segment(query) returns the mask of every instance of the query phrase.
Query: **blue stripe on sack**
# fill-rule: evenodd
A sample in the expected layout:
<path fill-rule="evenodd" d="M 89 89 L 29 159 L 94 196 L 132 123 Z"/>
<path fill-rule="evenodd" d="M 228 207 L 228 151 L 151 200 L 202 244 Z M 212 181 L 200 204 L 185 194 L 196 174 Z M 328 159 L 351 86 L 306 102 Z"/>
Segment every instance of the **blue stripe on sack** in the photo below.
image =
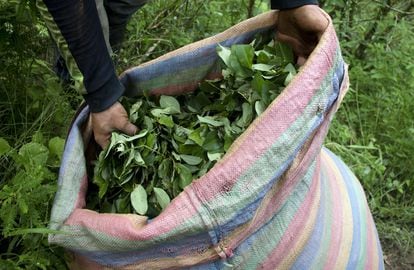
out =
<path fill-rule="evenodd" d="M 137 67 L 126 72 L 130 77 L 136 79 L 138 83 L 160 77 L 165 74 L 171 74 L 172 67 L 177 72 L 197 67 L 201 65 L 205 65 L 210 62 L 213 63 L 218 57 L 216 50 L 218 44 L 228 47 L 234 44 L 238 44 L 245 43 L 259 33 L 267 31 L 272 28 L 270 27 L 261 28 L 253 31 L 247 32 L 241 35 L 216 43 L 207 45 L 186 53 L 181 54 L 143 67 Z M 122 76 L 121 82 L 125 83 L 126 76 Z M 197 54 L 197 58 L 193 56 Z"/>
<path fill-rule="evenodd" d="M 376 239 L 377 251 L 378 249 L 379 255 L 379 268 L 380 270 L 384 270 L 384 262 L 382 249 L 378 235 L 378 232 L 375 225 L 374 227 L 375 235 L 377 236 Z"/>
<path fill-rule="evenodd" d="M 342 178 L 346 186 L 351 206 L 352 211 L 353 231 L 352 245 L 351 248 L 350 255 L 346 269 L 350 270 L 354 270 L 357 266 L 360 259 L 361 240 L 360 223 L 360 211 L 358 203 L 359 199 L 354 188 L 355 181 L 353 184 L 351 181 L 354 181 L 354 176 L 349 174 L 349 170 L 336 155 L 326 148 L 324 150 L 336 165 L 342 176 Z"/>
<path fill-rule="evenodd" d="M 187 268 L 189 270 L 211 270 L 224 269 L 224 267 L 223 267 L 216 262 L 211 262 L 213 263 L 210 263 L 194 266 Z"/>
<path fill-rule="evenodd" d="M 93 261 L 106 266 L 115 267 L 120 267 L 140 261 L 153 259 L 172 258 L 183 255 L 196 253 L 211 247 L 211 243 L 209 235 L 206 233 L 196 235 L 168 243 L 162 242 L 155 247 L 149 249 L 141 250 L 115 251 L 87 251 L 71 250 Z"/>
<path fill-rule="evenodd" d="M 300 270 L 307 269 L 313 264 L 322 245 L 321 244 L 325 227 L 326 220 L 325 219 L 325 208 L 326 198 L 325 194 L 324 189 L 326 189 L 326 176 L 322 176 L 322 172 L 321 170 L 320 182 L 321 180 L 320 189 L 320 195 L 321 193 L 320 202 L 317 218 L 313 231 L 311 233 L 311 237 L 302 252 L 298 257 L 294 264 L 293 263 L 292 269 L 296 269 Z"/>
<path fill-rule="evenodd" d="M 332 95 L 328 100 L 328 102 L 327 106 L 329 107 L 333 106 L 332 105 L 337 99 L 339 95 L 340 89 L 343 82 L 345 70 L 345 64 L 342 59 L 339 62 L 339 64 L 336 69 L 332 79 L 333 93 L 337 93 L 336 97 Z"/>

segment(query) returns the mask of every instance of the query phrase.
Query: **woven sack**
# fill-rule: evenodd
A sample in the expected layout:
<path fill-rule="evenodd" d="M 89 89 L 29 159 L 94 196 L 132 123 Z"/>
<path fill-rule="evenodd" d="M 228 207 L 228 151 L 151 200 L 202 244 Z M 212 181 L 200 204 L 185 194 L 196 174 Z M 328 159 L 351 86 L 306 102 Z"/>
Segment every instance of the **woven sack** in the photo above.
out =
<path fill-rule="evenodd" d="M 90 144 L 91 133 L 88 107 L 83 108 L 77 115 L 68 134 L 59 177 L 58 187 L 51 215 L 50 228 L 61 232 L 49 235 L 49 243 L 60 245 L 73 254 L 71 265 L 73 269 L 288 269 L 383 269 L 381 248 L 375 226 L 362 189 L 357 179 L 341 160 L 322 146 L 331 120 L 347 90 L 348 85 L 347 68 L 342 58 L 338 41 L 330 19 L 330 23 L 319 43 L 298 74 L 286 88 L 234 143 L 224 157 L 206 174 L 189 185 L 160 215 L 153 219 L 133 214 L 104 214 L 84 209 L 88 181 L 85 150 Z M 278 11 L 271 11 L 240 23 L 217 35 L 184 47 L 123 73 L 120 78 L 130 96 L 138 95 L 144 90 L 156 94 L 176 94 L 193 91 L 201 80 L 220 76 L 217 64 L 216 46 L 250 42 L 255 34 L 277 29 Z"/>

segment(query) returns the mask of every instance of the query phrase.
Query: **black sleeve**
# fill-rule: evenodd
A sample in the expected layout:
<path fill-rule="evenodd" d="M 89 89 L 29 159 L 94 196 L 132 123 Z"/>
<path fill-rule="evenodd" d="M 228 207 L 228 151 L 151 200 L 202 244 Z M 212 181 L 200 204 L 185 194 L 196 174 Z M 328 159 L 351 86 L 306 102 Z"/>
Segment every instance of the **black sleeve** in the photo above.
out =
<path fill-rule="evenodd" d="M 118 98 L 124 93 L 124 88 L 119 81 L 116 75 L 114 67 L 105 42 L 95 2 L 94 0 L 43 0 L 65 40 L 74 59 L 83 76 L 83 82 L 87 92 L 84 97 L 92 112 L 99 112 L 105 110 L 118 100 Z"/>
<path fill-rule="evenodd" d="M 274 9 L 278 9 L 280 10 L 294 8 L 305 5 L 310 4 L 318 5 L 318 1 L 316 0 L 271 0 L 271 8 Z"/>

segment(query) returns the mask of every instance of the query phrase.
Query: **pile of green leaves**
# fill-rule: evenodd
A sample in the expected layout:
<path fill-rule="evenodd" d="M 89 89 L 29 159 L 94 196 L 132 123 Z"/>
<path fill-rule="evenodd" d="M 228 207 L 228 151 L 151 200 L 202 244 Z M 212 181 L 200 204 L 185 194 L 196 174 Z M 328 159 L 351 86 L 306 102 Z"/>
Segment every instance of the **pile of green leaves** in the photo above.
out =
<path fill-rule="evenodd" d="M 146 96 L 137 100 L 123 100 L 124 106 L 129 109 L 130 120 L 142 130 L 135 136 L 113 133 L 108 147 L 100 153 L 94 172 L 94 182 L 99 188 L 98 196 L 89 200 L 90 207 L 103 212 L 131 213 L 133 209 L 140 215 L 156 216 L 169 204 L 170 200 L 176 196 L 195 179 L 205 174 L 226 152 L 234 141 L 250 124 L 258 116 L 264 111 L 297 72 L 292 64 L 293 56 L 289 48 L 269 40 L 257 39 L 250 44 L 234 45 L 230 48 L 219 46 L 217 51 L 224 65 L 222 79 L 202 82 L 197 90 L 192 93 L 175 97 L 169 96 Z"/>

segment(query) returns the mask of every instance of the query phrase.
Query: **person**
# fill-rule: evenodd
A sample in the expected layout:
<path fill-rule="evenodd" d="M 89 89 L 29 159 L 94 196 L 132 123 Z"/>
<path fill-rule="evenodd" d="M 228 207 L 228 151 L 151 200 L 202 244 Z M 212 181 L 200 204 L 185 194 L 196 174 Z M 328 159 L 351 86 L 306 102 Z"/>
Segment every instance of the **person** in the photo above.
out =
<path fill-rule="evenodd" d="M 50 31 L 58 46 L 70 71 L 72 70 L 72 76 L 82 76 L 85 89 L 83 95 L 91 111 L 91 120 L 95 141 L 103 148 L 108 144 L 112 131 L 116 130 L 131 135 L 135 134 L 139 128 L 129 122 L 127 112 L 118 101 L 125 89 L 118 80 L 110 54 L 110 47 L 119 47 L 122 40 L 126 24 L 130 16 L 141 6 L 147 2 L 142 0 L 104 0 L 103 5 L 101 0 L 43 0 L 44 8 L 40 8 L 42 14 Z M 271 0 L 271 8 L 280 10 L 278 20 L 277 39 L 290 45 L 297 57 L 298 64 L 302 64 L 315 47 L 321 35 L 329 23 L 315 0 Z M 101 29 L 107 22 L 109 26 L 109 36 Z M 97 12 L 104 7 L 108 17 L 102 16 L 102 12 Z M 69 48 L 69 54 L 62 53 Z"/>

